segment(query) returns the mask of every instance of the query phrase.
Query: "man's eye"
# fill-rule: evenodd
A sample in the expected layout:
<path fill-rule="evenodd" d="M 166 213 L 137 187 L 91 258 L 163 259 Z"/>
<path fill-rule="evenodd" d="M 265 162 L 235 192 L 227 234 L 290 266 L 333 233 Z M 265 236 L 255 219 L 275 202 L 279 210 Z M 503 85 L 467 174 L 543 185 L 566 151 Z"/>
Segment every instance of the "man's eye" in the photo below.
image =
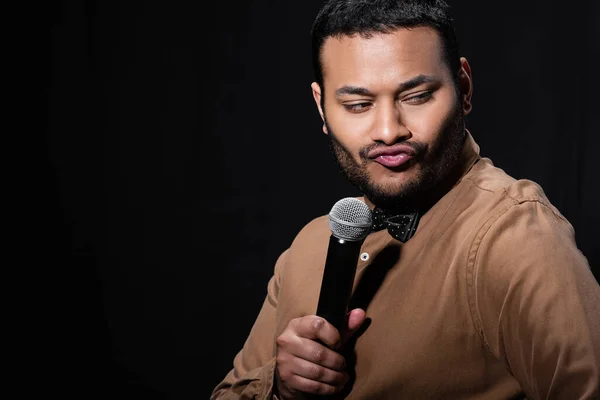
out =
<path fill-rule="evenodd" d="M 344 108 L 349 111 L 353 113 L 359 113 L 365 111 L 369 109 L 371 104 L 369 103 L 356 103 L 352 104 L 344 104 Z"/>
<path fill-rule="evenodd" d="M 417 105 L 422 104 L 426 102 L 431 98 L 432 94 L 431 92 L 424 92 L 417 95 L 408 98 L 404 100 L 404 102 L 413 105 Z"/>

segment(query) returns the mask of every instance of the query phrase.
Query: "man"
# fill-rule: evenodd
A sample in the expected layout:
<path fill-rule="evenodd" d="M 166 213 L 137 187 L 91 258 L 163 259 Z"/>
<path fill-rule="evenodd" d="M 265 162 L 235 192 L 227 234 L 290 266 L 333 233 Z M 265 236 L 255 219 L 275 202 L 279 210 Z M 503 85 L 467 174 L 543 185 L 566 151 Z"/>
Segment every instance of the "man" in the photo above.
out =
<path fill-rule="evenodd" d="M 330 232 L 326 215 L 316 219 L 303 228 L 291 245 L 278 259 L 262 309 L 232 369 L 214 391 L 211 399 L 258 398 L 293 399 L 309 394 L 332 395 L 352 399 L 591 399 L 600 397 L 600 287 L 575 243 L 573 228 L 532 181 L 513 179 L 480 155 L 478 147 L 465 127 L 464 118 L 471 110 L 472 79 L 469 63 L 457 55 L 457 45 L 447 5 L 440 0 L 333 0 L 326 3 L 315 20 L 312 33 L 316 81 L 312 83 L 313 96 L 339 166 L 364 195 L 363 199 L 378 217 L 413 212 L 419 223 L 413 237 L 394 237 L 385 229 L 373 229 L 362 245 L 346 329 L 339 332 L 329 322 L 315 315 Z"/>

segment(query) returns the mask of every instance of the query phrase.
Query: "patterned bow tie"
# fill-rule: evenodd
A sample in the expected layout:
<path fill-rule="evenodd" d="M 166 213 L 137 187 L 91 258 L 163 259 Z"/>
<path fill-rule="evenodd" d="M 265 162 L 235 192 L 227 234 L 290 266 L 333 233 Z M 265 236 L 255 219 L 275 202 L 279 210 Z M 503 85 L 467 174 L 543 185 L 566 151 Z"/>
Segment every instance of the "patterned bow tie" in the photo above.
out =
<path fill-rule="evenodd" d="M 389 210 L 385 210 L 375 207 L 372 214 L 372 218 L 373 222 L 372 227 L 372 231 L 378 231 L 386 228 L 391 236 L 405 244 L 414 234 L 420 219 L 420 214 L 417 210 L 410 213 L 401 213 Z"/>

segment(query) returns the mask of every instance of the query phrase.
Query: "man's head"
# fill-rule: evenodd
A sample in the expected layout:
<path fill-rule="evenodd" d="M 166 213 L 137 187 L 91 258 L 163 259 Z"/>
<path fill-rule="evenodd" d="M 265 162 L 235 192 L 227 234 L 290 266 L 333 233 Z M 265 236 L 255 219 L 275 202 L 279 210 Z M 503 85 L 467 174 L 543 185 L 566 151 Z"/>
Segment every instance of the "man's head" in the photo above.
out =
<path fill-rule="evenodd" d="M 470 111 L 471 85 L 470 69 L 466 60 L 458 57 L 456 40 L 447 7 L 442 1 L 430 0 L 336 0 L 328 1 L 316 18 L 313 28 L 313 52 L 316 81 L 312 85 L 314 98 L 324 122 L 323 130 L 329 137 L 337 161 L 350 180 L 375 204 L 384 206 L 413 201 L 445 178 L 457 163 L 464 138 L 464 116 Z"/>

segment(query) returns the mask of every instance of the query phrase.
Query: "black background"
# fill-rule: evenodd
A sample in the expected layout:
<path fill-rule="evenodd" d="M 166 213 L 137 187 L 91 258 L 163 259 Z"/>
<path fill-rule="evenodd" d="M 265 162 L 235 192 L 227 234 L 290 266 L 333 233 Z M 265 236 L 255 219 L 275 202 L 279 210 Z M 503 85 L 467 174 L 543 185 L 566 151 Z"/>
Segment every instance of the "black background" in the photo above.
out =
<path fill-rule="evenodd" d="M 208 398 L 211 390 L 225 376 L 262 303 L 275 260 L 306 222 L 329 211 L 335 200 L 358 193 L 346 183 L 331 159 L 310 89 L 311 82 L 309 29 L 321 1 L 169 2 L 108 2 L 87 0 L 52 2 L 19 11 L 24 20 L 10 38 L 18 51 L 10 63 L 24 76 L 12 105 L 24 112 L 16 136 L 24 141 L 19 163 L 6 171 L 17 178 L 17 205 L 27 212 L 15 212 L 19 228 L 14 235 L 24 289 L 12 300 L 31 309 L 20 316 L 29 323 L 21 335 L 29 344 L 19 364 L 30 385 L 64 397 L 166 399 Z M 509 0 L 500 2 L 452 1 L 462 52 L 473 68 L 474 110 L 466 121 L 482 152 L 514 177 L 531 179 L 541 184 L 550 199 L 575 226 L 578 243 L 598 278 L 600 220 L 596 152 L 600 145 L 598 88 L 600 3 L 594 0 L 563 2 Z"/>

